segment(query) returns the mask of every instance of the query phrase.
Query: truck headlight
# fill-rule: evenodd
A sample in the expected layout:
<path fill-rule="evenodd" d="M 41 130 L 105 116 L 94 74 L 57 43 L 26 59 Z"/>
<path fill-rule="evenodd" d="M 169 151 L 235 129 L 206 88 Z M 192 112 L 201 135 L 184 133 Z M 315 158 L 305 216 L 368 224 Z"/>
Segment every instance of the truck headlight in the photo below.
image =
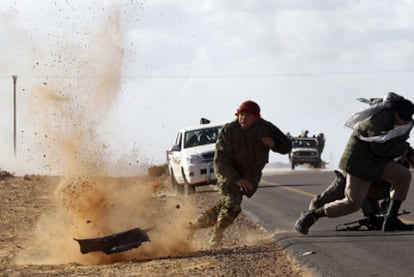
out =
<path fill-rule="evenodd" d="M 190 163 L 197 163 L 202 161 L 202 157 L 199 155 L 191 155 L 187 156 L 187 162 Z"/>

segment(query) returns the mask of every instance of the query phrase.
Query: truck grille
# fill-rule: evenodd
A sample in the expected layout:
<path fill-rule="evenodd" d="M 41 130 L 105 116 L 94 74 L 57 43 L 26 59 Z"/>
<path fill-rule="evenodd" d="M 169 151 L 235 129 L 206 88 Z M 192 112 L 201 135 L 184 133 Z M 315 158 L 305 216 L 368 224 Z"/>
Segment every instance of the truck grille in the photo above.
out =
<path fill-rule="evenodd" d="M 206 163 L 207 162 L 213 161 L 214 157 L 214 153 L 216 152 L 212 151 L 211 152 L 207 152 L 202 154 L 203 159 Z"/>
<path fill-rule="evenodd" d="M 201 169 L 200 172 L 201 175 L 203 175 L 207 174 L 207 169 Z M 214 173 L 214 168 L 211 168 L 210 171 L 210 173 Z"/>
<path fill-rule="evenodd" d="M 313 151 L 300 151 L 302 152 L 297 152 L 294 154 L 298 157 L 317 157 L 317 153 Z"/>

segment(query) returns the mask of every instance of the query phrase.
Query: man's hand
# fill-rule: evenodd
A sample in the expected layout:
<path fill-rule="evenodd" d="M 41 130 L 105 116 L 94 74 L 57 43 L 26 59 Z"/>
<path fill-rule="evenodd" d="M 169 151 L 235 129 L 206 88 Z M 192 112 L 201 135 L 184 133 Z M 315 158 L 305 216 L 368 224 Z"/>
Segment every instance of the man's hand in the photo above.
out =
<path fill-rule="evenodd" d="M 247 192 L 248 191 L 252 191 L 254 187 L 253 186 L 248 180 L 244 179 L 241 179 L 237 181 L 237 185 L 239 186 L 241 191 Z"/>
<path fill-rule="evenodd" d="M 271 149 L 272 148 L 275 146 L 273 139 L 270 137 L 263 137 L 262 140 L 263 143 Z"/>

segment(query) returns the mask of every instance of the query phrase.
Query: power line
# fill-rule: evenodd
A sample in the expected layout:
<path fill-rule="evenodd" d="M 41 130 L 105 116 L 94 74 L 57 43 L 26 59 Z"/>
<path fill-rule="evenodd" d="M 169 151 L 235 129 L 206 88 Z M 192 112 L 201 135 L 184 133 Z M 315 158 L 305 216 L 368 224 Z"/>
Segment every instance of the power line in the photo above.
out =
<path fill-rule="evenodd" d="M 280 73 L 258 74 L 224 74 L 216 75 L 212 74 L 198 75 L 134 75 L 128 75 L 122 76 L 125 78 L 131 78 L 154 79 L 219 79 L 242 78 L 268 78 L 291 77 L 302 77 L 323 76 L 346 75 L 363 75 L 386 74 L 409 73 L 414 73 L 414 70 L 385 70 L 381 71 L 347 71 L 317 72 L 286 73 Z"/>
<path fill-rule="evenodd" d="M 29 78 L 56 79 L 90 79 L 113 78 L 120 77 L 130 79 L 229 79 L 236 78 L 234 79 L 243 78 L 268 78 L 291 77 L 302 77 L 325 76 L 354 75 L 364 75 L 387 74 L 410 73 L 414 73 L 414 70 L 373 70 L 371 71 L 337 71 L 319 72 L 275 73 L 267 73 L 255 74 L 251 73 L 241 74 L 202 74 L 198 75 L 184 74 L 169 74 L 161 75 L 163 74 L 155 75 L 146 74 L 128 75 L 84 75 L 80 76 L 68 75 L 26 75 L 22 74 L 18 77 Z M 1 79 L 7 79 L 11 76 L 0 76 Z"/>

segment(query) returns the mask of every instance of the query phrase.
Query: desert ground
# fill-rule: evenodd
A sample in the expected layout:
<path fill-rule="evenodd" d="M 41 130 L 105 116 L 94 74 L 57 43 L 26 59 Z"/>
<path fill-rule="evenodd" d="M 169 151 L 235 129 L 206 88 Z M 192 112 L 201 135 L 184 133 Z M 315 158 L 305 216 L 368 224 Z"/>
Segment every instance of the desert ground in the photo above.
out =
<path fill-rule="evenodd" d="M 235 222 L 226 232 L 223 244 L 219 247 L 210 249 L 207 242 L 213 230 L 209 229 L 199 230 L 191 240 L 186 231 L 187 224 L 205 209 L 213 204 L 219 196 L 215 186 L 200 187 L 197 194 L 188 196 L 176 196 L 171 190 L 168 176 L 142 176 L 123 178 L 64 176 L 17 176 L 2 170 L 0 177 L 1 216 L 0 235 L 0 276 L 7 276 L 309 276 L 271 237 L 264 229 L 242 213 Z M 136 227 L 146 230 L 151 240 L 134 249 L 116 254 L 107 255 L 101 252 L 81 254 L 77 242 L 72 238 L 92 238 L 127 230 Z"/>

